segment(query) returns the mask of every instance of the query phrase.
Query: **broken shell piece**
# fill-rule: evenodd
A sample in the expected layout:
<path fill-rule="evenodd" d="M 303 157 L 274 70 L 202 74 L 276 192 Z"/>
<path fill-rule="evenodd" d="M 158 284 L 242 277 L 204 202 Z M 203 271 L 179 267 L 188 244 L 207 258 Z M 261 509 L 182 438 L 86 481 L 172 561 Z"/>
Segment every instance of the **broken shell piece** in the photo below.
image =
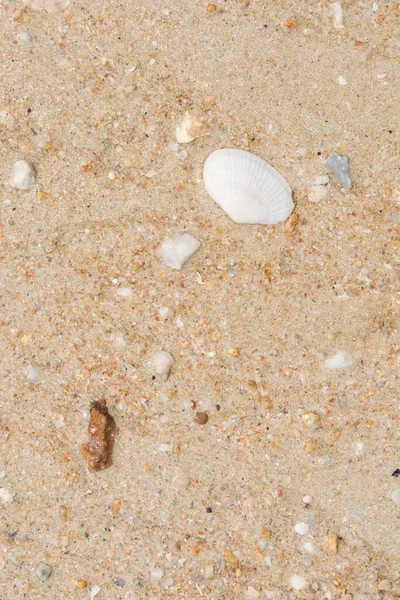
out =
<path fill-rule="evenodd" d="M 28 161 L 24 160 L 19 160 L 13 165 L 13 169 L 11 178 L 10 183 L 11 187 L 22 190 L 27 190 L 34 184 L 35 180 L 35 171 L 32 165 Z"/>
<path fill-rule="evenodd" d="M 71 0 L 24 0 L 24 4 L 33 10 L 38 11 L 46 10 L 47 12 L 52 13 L 65 10 L 69 4 Z"/>
<path fill-rule="evenodd" d="M 176 129 L 176 139 L 179 144 L 185 144 L 189 143 L 193 141 L 197 138 L 201 136 L 202 132 L 202 122 L 196 117 L 192 115 L 188 112 L 186 112 L 182 121 L 180 125 Z"/>
<path fill-rule="evenodd" d="M 89 438 L 88 443 L 81 446 L 81 453 L 86 460 L 90 471 L 98 471 L 111 467 L 112 463 L 111 457 L 117 428 L 113 417 L 109 414 L 105 400 L 92 402 L 90 413 L 90 419 L 88 428 Z"/>
<path fill-rule="evenodd" d="M 322 200 L 327 195 L 328 191 L 325 185 L 313 185 L 309 193 L 308 194 L 308 201 L 315 203 L 316 203 Z"/>
<path fill-rule="evenodd" d="M 332 11 L 333 15 L 333 26 L 337 29 L 342 29 L 343 27 L 343 13 L 341 3 L 338 1 L 331 4 Z"/>
<path fill-rule="evenodd" d="M 162 381 L 166 381 L 170 374 L 173 365 L 175 361 L 172 355 L 166 352 L 162 351 L 155 354 L 153 358 L 153 364 L 155 372 L 159 376 Z"/>
<path fill-rule="evenodd" d="M 203 175 L 205 187 L 208 193 L 214 200 L 228 215 L 232 220 L 238 223 L 259 224 L 275 224 L 285 220 L 291 213 L 294 207 L 291 188 L 277 170 L 260 158 L 247 151 L 235 149 L 221 149 L 211 153 L 205 162 Z"/>
<path fill-rule="evenodd" d="M 336 533 L 332 533 L 328 535 L 327 545 L 327 549 L 329 553 L 337 555 L 338 551 L 338 536 Z"/>
<path fill-rule="evenodd" d="M 326 367 L 331 370 L 344 368 L 352 366 L 353 362 L 352 357 L 343 351 L 338 351 L 334 356 L 326 360 L 325 363 Z"/>
<path fill-rule="evenodd" d="M 199 248 L 201 243 L 193 236 L 190 234 L 186 233 L 181 235 L 177 235 L 169 239 L 165 240 L 161 247 L 160 251 L 161 257 L 165 265 L 171 268 L 180 269 Z"/>

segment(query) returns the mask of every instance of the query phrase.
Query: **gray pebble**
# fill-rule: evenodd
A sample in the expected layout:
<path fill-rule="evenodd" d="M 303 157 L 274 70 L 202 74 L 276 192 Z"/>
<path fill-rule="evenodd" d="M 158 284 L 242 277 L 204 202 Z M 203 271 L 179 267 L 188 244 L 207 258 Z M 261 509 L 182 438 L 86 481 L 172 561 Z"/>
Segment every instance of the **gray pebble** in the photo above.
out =
<path fill-rule="evenodd" d="M 37 577 L 43 582 L 44 582 L 51 576 L 53 569 L 52 567 L 43 561 L 41 561 L 38 565 L 35 572 L 36 572 Z"/>
<path fill-rule="evenodd" d="M 124 579 L 118 579 L 116 580 L 115 581 L 115 585 L 119 587 L 124 587 L 126 583 Z"/>
<path fill-rule="evenodd" d="M 352 185 L 349 166 L 349 161 L 346 156 L 342 156 L 335 152 L 332 152 L 328 157 L 326 164 L 335 179 L 341 184 L 348 189 L 351 189 Z"/>

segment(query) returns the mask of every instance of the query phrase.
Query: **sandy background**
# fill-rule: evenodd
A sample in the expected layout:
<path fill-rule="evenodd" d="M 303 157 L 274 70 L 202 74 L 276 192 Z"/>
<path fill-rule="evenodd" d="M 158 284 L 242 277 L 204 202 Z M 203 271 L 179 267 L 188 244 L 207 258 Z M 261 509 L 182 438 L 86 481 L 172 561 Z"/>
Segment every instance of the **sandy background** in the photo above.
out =
<path fill-rule="evenodd" d="M 289 577 L 299 574 L 308 580 L 300 598 L 372 600 L 400 598 L 399 506 L 390 498 L 400 483 L 391 473 L 399 467 L 398 310 L 399 132 L 399 4 L 389 1 L 343 1 L 344 30 L 334 30 L 328 2 L 218 1 L 214 13 L 201 1 L 73 2 L 63 14 L 34 13 L 17 2 L 1 1 L 0 197 L 1 244 L 0 291 L 1 396 L 0 405 L 0 486 L 15 496 L 0 507 L 0 599 L 90 599 L 90 587 L 99 586 L 98 599 L 170 599 L 296 598 Z M 274 165 L 292 185 L 299 222 L 292 235 L 277 227 L 235 225 L 205 192 L 201 177 L 205 157 L 218 147 L 246 147 Z M 90 402 L 104 397 L 119 427 L 111 469 L 90 474 L 78 448 L 87 438 Z M 328 197 L 315 205 L 306 199 L 315 176 L 327 174 L 325 159 L 334 150 L 349 156 L 354 187 L 347 193 L 330 178 Z M 156 251 L 166 236 L 189 231 L 201 241 L 201 248 L 180 272 L 164 267 Z M 204 136 L 175 150 L 175 128 L 187 109 L 204 121 Z M 24 158 L 32 162 L 37 172 L 36 184 L 27 192 L 11 189 L 8 183 L 14 161 Z M 147 358 L 160 349 L 170 352 L 177 362 L 167 383 L 154 382 Z M 353 356 L 353 367 L 329 372 L 324 361 L 341 349 Z M 317 430 L 305 426 L 300 414 L 315 410 L 322 424 Z M 48 581 L 40 582 L 34 571 L 42 560 L 54 569 Z M 340 536 L 337 555 L 327 552 L 327 538 L 332 533 Z M 207 425 L 192 423 L 195 407 L 209 414 Z M 157 316 L 162 305 L 175 309 L 174 318 L 164 322 Z M 301 537 L 293 528 L 300 521 L 310 525 L 310 534 Z M 24 373 L 30 363 L 41 375 L 31 384 Z M 131 299 L 118 296 L 120 286 L 133 289 Z M 164 572 L 159 582 L 150 581 L 155 566 Z M 33 35 L 30 44 L 17 37 L 23 30 Z M 276 128 L 274 137 L 266 135 L 269 122 Z M 313 497 L 309 508 L 302 501 L 304 494 Z M 158 451 L 161 444 L 170 444 L 171 452 Z M 281 25 L 290 18 L 295 27 Z M 312 542 L 313 554 L 303 547 Z"/>

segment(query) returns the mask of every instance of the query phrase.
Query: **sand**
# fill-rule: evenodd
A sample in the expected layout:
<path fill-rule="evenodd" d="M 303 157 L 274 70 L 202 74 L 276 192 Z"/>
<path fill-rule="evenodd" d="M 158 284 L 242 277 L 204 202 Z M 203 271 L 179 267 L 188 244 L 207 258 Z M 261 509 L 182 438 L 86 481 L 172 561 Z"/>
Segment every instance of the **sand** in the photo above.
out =
<path fill-rule="evenodd" d="M 0 200 L 0 337 L 2 390 L 0 400 L 0 599 L 63 600 L 90 598 L 90 588 L 99 600 L 289 599 L 368 600 L 400 597 L 398 523 L 400 478 L 391 475 L 400 466 L 398 386 L 398 225 L 400 216 L 399 145 L 399 4 L 391 1 L 342 1 L 344 28 L 333 28 L 329 2 L 220 1 L 207 10 L 207 1 L 73 2 L 63 13 L 34 12 L 15 1 L 1 3 Z M 234 224 L 207 194 L 202 183 L 202 167 L 209 152 L 222 147 L 246 148 L 274 165 L 293 187 L 298 223 L 263 226 Z M 90 404 L 103 398 L 118 427 L 111 468 L 91 473 L 79 449 L 87 441 Z M 202 246 L 179 272 L 164 266 L 157 251 L 166 238 L 187 232 L 197 237 Z M 325 161 L 332 151 L 349 157 L 353 187 L 346 191 L 330 176 L 326 196 L 314 203 L 307 200 L 316 177 L 329 174 Z M 9 186 L 13 164 L 22 158 L 34 164 L 37 182 L 26 192 Z M 175 130 L 187 111 L 202 122 L 201 135 L 191 143 L 176 146 Z M 165 350 L 175 359 L 169 379 L 153 378 L 152 355 Z M 341 351 L 351 358 L 350 366 L 328 370 L 325 361 Z M 36 572 L 41 561 L 53 569 L 44 582 Z M 301 581 L 305 578 L 304 588 L 296 593 L 291 586 Z M 24 31 L 33 36 L 30 42 L 18 37 Z"/>

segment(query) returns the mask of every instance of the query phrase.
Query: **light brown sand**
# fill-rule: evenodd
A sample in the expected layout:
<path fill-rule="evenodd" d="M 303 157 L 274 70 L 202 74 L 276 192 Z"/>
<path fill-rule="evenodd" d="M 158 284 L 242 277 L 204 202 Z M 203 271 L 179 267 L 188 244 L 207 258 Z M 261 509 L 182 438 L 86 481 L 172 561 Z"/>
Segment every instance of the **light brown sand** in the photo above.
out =
<path fill-rule="evenodd" d="M 399 505 L 390 500 L 400 481 L 390 474 L 400 467 L 398 377 L 398 224 L 400 196 L 399 167 L 399 4 L 380 0 L 376 12 L 370 1 L 343 1 L 344 31 L 334 31 L 328 2 L 221 0 L 212 14 L 201 1 L 73 2 L 63 14 L 33 13 L 19 2 L 2 0 L 0 121 L 1 323 L 0 486 L 15 494 L 13 501 L 0 506 L 0 599 L 59 600 L 89 598 L 89 586 L 100 586 L 99 599 L 172 599 L 295 598 L 289 577 L 300 574 L 308 580 L 300 598 L 371 600 L 400 597 Z M 217 147 L 246 147 L 278 168 L 293 188 L 299 222 L 293 234 L 285 234 L 283 226 L 244 226 L 233 223 L 205 192 L 201 179 L 204 158 Z M 90 474 L 78 448 L 87 438 L 90 402 L 104 397 L 119 427 L 111 469 Z M 315 177 L 327 173 L 325 160 L 333 149 L 350 158 L 354 188 L 346 193 L 331 178 L 328 196 L 316 205 L 306 199 Z M 188 231 L 201 240 L 201 248 L 179 273 L 163 267 L 156 250 L 167 236 Z M 167 148 L 186 109 L 204 120 L 206 135 L 177 151 Z M 37 184 L 28 192 L 14 190 L 7 184 L 14 162 L 25 157 L 37 168 Z M 168 383 L 153 382 L 146 358 L 160 349 L 172 353 L 176 362 Z M 324 361 L 341 349 L 353 356 L 353 367 L 329 372 Z M 322 427 L 313 430 L 302 424 L 301 412 L 318 412 Z M 43 584 L 34 573 L 40 560 L 54 567 L 51 577 Z M 157 316 L 161 306 L 173 307 L 176 316 L 165 323 Z M 327 552 L 328 534 L 339 535 L 338 555 Z M 193 424 L 194 407 L 210 415 L 206 425 Z M 29 363 L 41 373 L 32 385 L 24 373 Z M 304 538 L 293 530 L 301 521 L 313 527 Z M 159 584 L 149 581 L 153 566 L 164 570 Z M 133 289 L 131 299 L 117 296 L 119 286 Z M 34 36 L 30 44 L 16 37 L 22 30 Z M 265 134 L 269 122 L 277 129 L 274 138 Z M 313 497 L 308 509 L 301 500 L 305 494 Z M 313 555 L 303 549 L 306 541 L 314 544 Z M 74 585 L 78 578 L 88 583 L 85 590 Z M 159 452 L 162 443 L 172 446 L 172 452 Z M 289 18 L 297 25 L 291 29 L 281 25 Z M 238 358 L 228 352 L 233 346 L 241 349 Z"/>

